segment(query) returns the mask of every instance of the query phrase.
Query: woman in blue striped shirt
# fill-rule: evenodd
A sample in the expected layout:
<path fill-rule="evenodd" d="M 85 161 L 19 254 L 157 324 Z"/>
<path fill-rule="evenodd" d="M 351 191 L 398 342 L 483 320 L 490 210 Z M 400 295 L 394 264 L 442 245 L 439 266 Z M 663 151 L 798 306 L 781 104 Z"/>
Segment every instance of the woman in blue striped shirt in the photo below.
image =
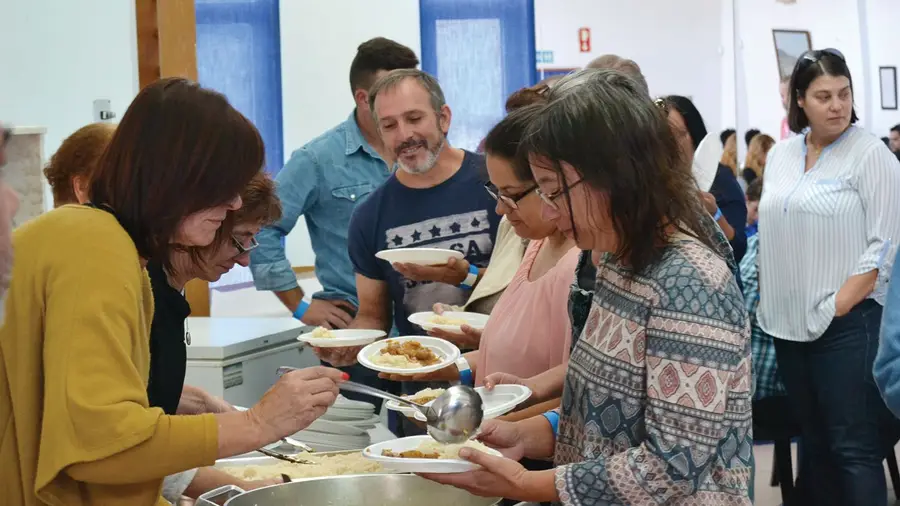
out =
<path fill-rule="evenodd" d="M 777 144 L 769 154 L 763 195 L 759 206 L 760 286 L 759 322 L 762 329 L 775 338 L 778 366 L 803 433 L 804 469 L 798 488 L 808 504 L 841 506 L 886 504 L 886 485 L 881 463 L 884 454 L 878 427 L 888 414 L 871 377 L 885 289 L 896 247 L 890 240 L 900 236 L 900 164 L 877 138 L 852 125 L 856 122 L 851 75 L 843 56 L 835 49 L 808 52 L 798 60 L 790 83 L 789 127 L 800 135 Z M 815 486 L 804 480 L 815 479 Z"/>

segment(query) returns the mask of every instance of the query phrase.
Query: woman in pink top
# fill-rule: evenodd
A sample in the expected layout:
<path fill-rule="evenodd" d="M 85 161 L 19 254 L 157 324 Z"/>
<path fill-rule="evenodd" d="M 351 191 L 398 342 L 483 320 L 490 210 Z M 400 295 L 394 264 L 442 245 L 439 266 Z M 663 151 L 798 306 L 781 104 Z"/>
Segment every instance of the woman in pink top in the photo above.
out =
<path fill-rule="evenodd" d="M 543 218 L 541 202 L 527 160 L 519 158 L 517 151 L 522 134 L 533 115 L 533 108 L 525 108 L 513 112 L 494 127 L 485 139 L 486 162 L 490 180 L 485 189 L 497 199 L 497 213 L 506 217 L 520 237 L 531 240 L 519 269 L 492 311 L 490 318 L 480 337 L 479 349 L 463 355 L 471 370 L 476 385 L 481 385 L 488 374 L 502 372 L 522 377 L 531 377 L 567 362 L 571 343 L 571 328 L 567 307 L 570 286 L 573 280 L 580 252 L 574 243 Z M 454 365 L 434 373 L 414 376 L 382 375 L 393 380 L 411 381 L 454 381 L 460 379 L 459 369 Z M 478 338 L 477 331 L 464 326 L 469 336 Z M 436 336 L 453 339 L 437 331 Z"/>

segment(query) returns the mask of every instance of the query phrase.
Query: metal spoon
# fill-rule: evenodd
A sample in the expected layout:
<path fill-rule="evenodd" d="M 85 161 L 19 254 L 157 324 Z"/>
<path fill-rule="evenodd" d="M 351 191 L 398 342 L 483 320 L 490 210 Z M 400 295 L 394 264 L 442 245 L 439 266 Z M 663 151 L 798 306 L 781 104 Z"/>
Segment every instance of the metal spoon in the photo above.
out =
<path fill-rule="evenodd" d="M 474 436 L 483 419 L 483 401 L 476 391 L 470 387 L 459 385 L 450 387 L 428 406 L 423 406 L 401 397 L 361 384 L 349 381 L 345 381 L 338 385 L 340 389 L 364 394 L 387 400 L 392 400 L 404 405 L 410 406 L 420 412 L 426 419 L 428 434 L 436 441 L 447 444 L 461 443 Z M 277 372 L 279 376 L 296 369 L 291 367 L 280 367 Z"/>
<path fill-rule="evenodd" d="M 399 403 L 412 407 L 421 413 L 426 419 L 428 434 L 437 441 L 446 444 L 463 443 L 475 434 L 483 419 L 483 401 L 476 391 L 470 387 L 459 385 L 450 387 L 428 406 L 422 406 L 404 398 L 387 393 L 369 386 L 348 381 L 340 384 L 339 389 L 370 395 L 388 400 L 393 400 Z"/>

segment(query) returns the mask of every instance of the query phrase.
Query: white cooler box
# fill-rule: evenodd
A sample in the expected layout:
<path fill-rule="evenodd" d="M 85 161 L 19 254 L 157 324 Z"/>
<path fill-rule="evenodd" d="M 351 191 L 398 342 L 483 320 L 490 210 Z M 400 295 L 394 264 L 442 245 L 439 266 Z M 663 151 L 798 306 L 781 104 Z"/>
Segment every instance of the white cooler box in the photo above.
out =
<path fill-rule="evenodd" d="M 319 365 L 319 361 L 312 351 L 296 339 L 304 330 L 309 331 L 308 327 L 291 317 L 258 317 L 238 318 L 216 317 L 192 317 L 187 319 L 186 328 L 191 337 L 191 344 L 187 346 L 187 367 L 185 383 L 205 390 L 237 406 L 253 406 L 277 379 L 276 370 L 281 366 L 301 368 Z"/>

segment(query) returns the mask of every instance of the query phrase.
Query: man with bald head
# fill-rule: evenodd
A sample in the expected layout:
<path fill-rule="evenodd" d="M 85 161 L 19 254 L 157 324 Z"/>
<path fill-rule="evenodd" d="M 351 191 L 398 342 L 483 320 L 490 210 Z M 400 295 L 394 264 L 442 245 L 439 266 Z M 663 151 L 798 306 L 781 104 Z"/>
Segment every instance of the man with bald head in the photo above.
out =
<path fill-rule="evenodd" d="M 613 54 L 605 54 L 593 60 L 585 67 L 595 69 L 609 69 L 616 70 L 625 74 L 635 80 L 649 96 L 649 88 L 646 79 L 642 73 L 640 66 L 635 61 Z"/>

